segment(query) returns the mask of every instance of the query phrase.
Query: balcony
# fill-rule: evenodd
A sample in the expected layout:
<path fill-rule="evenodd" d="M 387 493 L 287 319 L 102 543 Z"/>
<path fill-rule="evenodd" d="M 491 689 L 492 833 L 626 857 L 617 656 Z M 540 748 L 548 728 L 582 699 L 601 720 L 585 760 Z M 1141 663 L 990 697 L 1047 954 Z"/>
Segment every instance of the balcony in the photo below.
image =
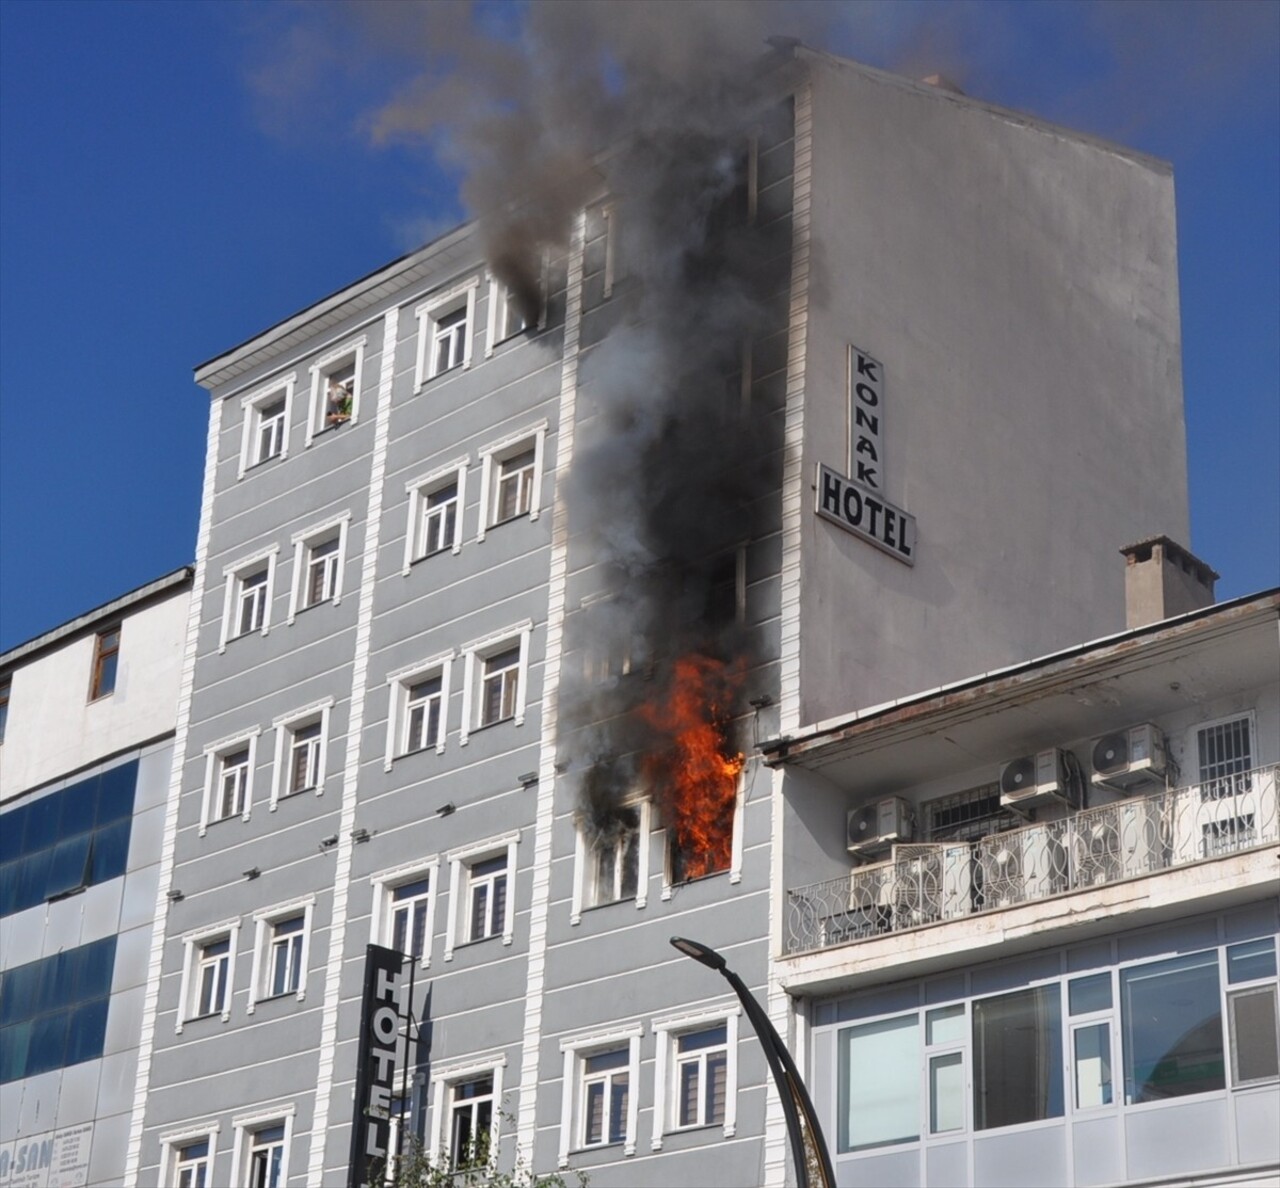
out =
<path fill-rule="evenodd" d="M 854 868 L 847 876 L 788 890 L 784 941 L 787 955 L 809 953 L 1073 894 L 1259 848 L 1280 841 L 1277 789 L 1280 765 L 1273 765 L 1203 783 L 1123 800 L 1054 820 L 989 835 L 974 842 L 943 842 L 894 846 L 890 861 Z"/>

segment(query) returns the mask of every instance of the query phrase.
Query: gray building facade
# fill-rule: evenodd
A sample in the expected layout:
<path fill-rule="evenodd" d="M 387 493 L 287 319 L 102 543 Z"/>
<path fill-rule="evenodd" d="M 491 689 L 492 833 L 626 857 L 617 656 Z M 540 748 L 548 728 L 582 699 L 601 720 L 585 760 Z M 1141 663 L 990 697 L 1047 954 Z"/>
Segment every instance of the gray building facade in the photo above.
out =
<path fill-rule="evenodd" d="M 534 301 L 487 250 L 484 227 L 465 225 L 197 368 L 212 401 L 196 565 L 143 1043 L 125 1182 L 272 1186 L 346 1182 L 365 953 L 370 941 L 410 954 L 431 1047 L 390 1112 L 438 1158 L 458 1160 L 491 1141 L 502 1165 L 585 1170 L 594 1184 L 783 1184 L 787 1140 L 761 1057 L 726 986 L 667 945 L 674 933 L 715 945 L 793 1034 L 794 996 L 778 975 L 786 950 L 787 780 L 755 747 L 846 712 L 1043 653 L 1124 625 L 1121 545 L 1159 532 L 1188 537 L 1171 175 L 1164 164 L 951 93 L 800 49 L 778 55 L 720 143 L 706 143 L 706 202 L 672 184 L 670 217 L 626 187 L 668 167 L 632 146 L 575 217 L 568 246 L 539 250 Z M 672 273 L 660 248 L 693 210 L 698 233 Z M 686 693 L 696 706 L 688 723 L 672 721 Z"/>

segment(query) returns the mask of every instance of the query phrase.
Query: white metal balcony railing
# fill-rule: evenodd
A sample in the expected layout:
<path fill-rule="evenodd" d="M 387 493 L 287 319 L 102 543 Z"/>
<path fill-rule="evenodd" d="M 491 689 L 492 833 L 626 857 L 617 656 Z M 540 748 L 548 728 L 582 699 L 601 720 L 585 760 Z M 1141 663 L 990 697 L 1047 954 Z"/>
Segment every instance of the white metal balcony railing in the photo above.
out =
<path fill-rule="evenodd" d="M 787 890 L 786 952 L 793 954 L 814 951 L 1091 888 L 1235 853 L 1280 841 L 1277 795 L 1279 764 L 1080 811 L 1063 818 L 992 834 L 978 840 L 892 846 L 891 860 L 854 869 L 843 877 Z"/>

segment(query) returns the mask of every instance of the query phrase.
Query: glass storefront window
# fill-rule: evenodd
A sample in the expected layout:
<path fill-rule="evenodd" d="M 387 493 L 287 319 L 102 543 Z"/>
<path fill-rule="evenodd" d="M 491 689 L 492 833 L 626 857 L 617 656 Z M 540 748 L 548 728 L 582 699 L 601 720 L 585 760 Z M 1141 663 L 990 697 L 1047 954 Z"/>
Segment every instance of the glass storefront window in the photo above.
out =
<path fill-rule="evenodd" d="M 1218 953 L 1211 950 L 1120 971 L 1126 1104 L 1135 1104 L 1224 1089 L 1226 1083 L 1220 1003 Z"/>

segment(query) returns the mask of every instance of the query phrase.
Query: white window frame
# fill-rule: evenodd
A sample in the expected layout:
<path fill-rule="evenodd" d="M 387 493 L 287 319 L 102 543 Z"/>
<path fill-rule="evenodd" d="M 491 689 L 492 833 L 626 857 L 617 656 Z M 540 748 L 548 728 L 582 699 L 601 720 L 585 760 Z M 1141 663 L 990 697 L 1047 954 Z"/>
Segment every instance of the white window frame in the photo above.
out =
<path fill-rule="evenodd" d="M 507 1063 L 506 1055 L 501 1052 L 443 1065 L 431 1074 L 432 1118 L 428 1133 L 428 1157 L 433 1163 L 438 1156 L 444 1159 L 449 1157 L 449 1137 L 452 1114 L 451 1105 L 451 1092 L 453 1087 L 488 1074 L 493 1077 L 493 1108 L 491 1113 L 490 1150 L 496 1150 L 500 1129 L 503 1072 Z"/>
<path fill-rule="evenodd" d="M 293 996 L 299 1002 L 305 1001 L 315 898 L 313 894 L 257 911 L 253 916 L 255 932 L 249 996 L 246 1008 L 246 1014 L 254 1014 L 258 1002 Z M 288 991 L 281 995 L 271 995 L 266 988 L 266 981 L 269 975 L 273 930 L 276 924 L 295 918 L 300 915 L 303 919 L 302 940 L 297 991 Z"/>
<path fill-rule="evenodd" d="M 345 511 L 339 515 L 294 533 L 291 538 L 293 549 L 293 573 L 287 622 L 293 624 L 299 611 L 326 604 L 339 605 L 342 598 L 348 534 L 351 512 Z M 335 539 L 337 543 L 333 591 L 330 597 L 311 603 L 306 601 L 308 590 L 313 549 Z"/>
<path fill-rule="evenodd" d="M 229 1020 L 234 990 L 234 980 L 240 918 L 235 917 L 192 930 L 182 936 L 183 960 L 178 1009 L 175 1022 L 175 1034 L 182 1034 L 185 1023 L 210 1016 L 199 1016 L 193 1013 L 194 997 L 197 991 L 197 976 L 200 952 L 206 947 L 225 938 L 229 940 L 225 1003 L 217 1016 L 224 1024 Z"/>
<path fill-rule="evenodd" d="M 483 683 L 478 669 L 485 660 L 506 651 L 518 641 L 520 652 L 517 670 L 517 685 L 514 717 L 500 721 L 511 721 L 518 727 L 524 723 L 528 692 L 530 638 L 532 630 L 532 620 L 525 621 L 469 643 L 463 647 L 463 705 L 459 744 L 466 745 L 473 730 L 498 723 L 481 723 L 480 714 Z"/>
<path fill-rule="evenodd" d="M 544 420 L 485 446 L 479 453 L 481 473 L 479 524 L 476 540 L 483 541 L 488 530 L 497 525 L 492 520 L 493 511 L 496 507 L 497 470 L 495 463 L 524 452 L 531 441 L 534 449 L 534 468 L 529 510 L 516 518 L 523 518 L 525 514 L 532 522 L 540 517 L 542 497 L 542 480 L 548 422 Z"/>
<path fill-rule="evenodd" d="M 501 937 L 504 947 L 513 943 L 516 905 L 517 848 L 522 832 L 517 829 L 503 835 L 455 849 L 447 854 L 450 891 L 444 958 L 446 962 L 452 961 L 456 948 L 473 943 L 468 938 L 471 890 L 470 870 L 476 863 L 506 855 L 506 906 Z"/>
<path fill-rule="evenodd" d="M 419 390 L 428 381 L 453 370 L 466 369 L 471 366 L 475 333 L 476 301 L 480 278 L 476 275 L 430 297 L 415 308 L 414 312 L 418 325 L 418 336 L 415 363 L 414 390 Z M 465 328 L 463 334 L 463 356 L 460 364 L 440 372 L 435 371 L 435 334 L 440 319 L 460 309 L 465 309 Z"/>
<path fill-rule="evenodd" d="M 576 1036 L 561 1040 L 560 1048 L 563 1058 L 562 1091 L 558 1166 L 562 1169 L 568 1166 L 570 1152 L 603 1149 L 616 1145 L 608 1142 L 585 1145 L 583 1132 L 585 1121 L 585 1061 L 589 1056 L 625 1048 L 628 1052 L 628 1094 L 626 1128 L 623 1144 L 624 1157 L 636 1154 L 638 1127 L 640 1060 L 640 1042 L 645 1030 L 643 1024 L 638 1022 L 605 1032 Z"/>
<path fill-rule="evenodd" d="M 395 760 L 420 753 L 420 750 L 406 751 L 408 724 L 408 699 L 411 686 L 439 674 L 441 681 L 441 712 L 439 736 L 433 749 L 439 755 L 445 750 L 452 669 L 455 653 L 451 650 L 390 672 L 386 679 L 389 691 L 386 742 L 384 756 L 384 771 L 391 771 Z"/>
<path fill-rule="evenodd" d="M 408 519 L 405 540 L 405 550 L 402 573 L 408 576 L 413 562 L 437 555 L 444 550 L 428 554 L 420 550 L 420 540 L 427 499 L 433 494 L 455 482 L 457 487 L 457 510 L 452 541 L 447 550 L 456 555 L 460 552 L 462 543 L 462 525 L 466 494 L 466 477 L 470 459 L 464 456 L 405 483 L 408 500 Z"/>
<path fill-rule="evenodd" d="M 292 421 L 292 410 L 296 373 L 279 377 L 241 397 L 240 402 L 242 410 L 242 439 L 238 461 L 237 478 L 242 479 L 249 470 L 267 461 L 285 459 L 288 455 L 289 428 Z M 259 434 L 262 410 L 276 401 L 282 395 L 285 402 L 281 449 L 278 454 L 265 458 L 258 457 Z"/>
<path fill-rule="evenodd" d="M 182 1149 L 203 1141 L 208 1143 L 205 1184 L 207 1188 L 211 1188 L 216 1182 L 213 1175 L 217 1141 L 220 1128 L 216 1121 L 208 1121 L 161 1133 L 159 1139 L 161 1147 L 160 1183 L 179 1186 L 178 1173 L 178 1158 Z"/>
<path fill-rule="evenodd" d="M 706 1129 L 717 1124 L 681 1127 L 675 1124 L 675 1109 L 678 1103 L 676 1044 L 680 1035 L 722 1025 L 726 1026 L 726 1083 L 723 1137 L 732 1138 L 736 1131 L 737 1084 L 737 1057 L 740 1005 L 732 1003 L 687 1014 L 667 1017 L 653 1022 L 652 1028 L 658 1039 L 655 1056 L 654 1089 L 654 1124 L 651 1150 L 661 1150 L 665 1135 Z"/>
<path fill-rule="evenodd" d="M 224 603 L 218 652 L 224 652 L 228 643 L 233 639 L 246 638 L 255 634 L 268 635 L 271 621 L 271 609 L 274 593 L 275 575 L 279 546 L 273 545 L 228 564 L 223 568 L 224 586 Z M 265 563 L 267 571 L 264 595 L 263 621 L 259 628 L 242 633 L 233 632 L 233 627 L 238 622 L 240 597 L 243 581 L 260 570 Z"/>
<path fill-rule="evenodd" d="M 249 1160 L 252 1148 L 251 1136 L 274 1125 L 283 1125 L 284 1129 L 280 1181 L 281 1185 L 287 1185 L 289 1177 L 289 1158 L 292 1141 L 293 1124 L 296 1107 L 293 1103 L 285 1103 L 274 1107 L 235 1117 L 232 1121 L 234 1135 L 232 1177 L 229 1188 L 245 1188 L 250 1182 Z"/>
<path fill-rule="evenodd" d="M 206 745 L 203 749 L 205 769 L 199 836 L 204 836 L 209 826 L 235 817 L 213 818 L 215 799 L 221 795 L 220 779 L 222 759 L 242 748 L 247 747 L 249 753 L 243 810 L 238 816 L 246 822 L 250 819 L 253 797 L 254 776 L 257 762 L 257 741 L 262 729 L 256 726 L 250 729 Z"/>
<path fill-rule="evenodd" d="M 730 885 L 740 883 L 742 876 L 748 761 L 744 760 L 744 767 L 737 777 L 738 781 L 734 804 L 734 816 L 732 830 L 730 864 L 727 870 L 716 871 L 701 878 L 709 878 L 728 873 Z M 672 898 L 675 888 L 685 884 L 673 882 L 673 864 L 671 848 L 673 837 L 672 832 L 664 827 L 663 852 L 663 880 L 661 898 L 664 902 Z"/>
<path fill-rule="evenodd" d="M 439 894 L 440 862 L 437 855 L 425 860 L 404 864 L 376 873 L 369 878 L 373 891 L 373 902 L 371 914 L 371 941 L 391 948 L 393 938 L 394 892 L 399 888 L 426 878 L 430 882 L 427 894 L 424 952 L 419 960 L 421 969 L 429 968 L 435 928 L 435 915 Z"/>
<path fill-rule="evenodd" d="M 575 822 L 575 858 L 570 920 L 571 925 L 579 925 L 583 911 L 629 901 L 623 898 L 602 903 L 588 903 L 588 882 L 593 875 L 593 862 L 594 846 L 588 844 L 584 820 L 580 816 Z M 637 810 L 639 816 L 638 831 L 637 862 L 638 868 L 637 891 L 634 901 L 635 909 L 643 909 L 647 904 L 648 877 L 653 808 L 651 799 L 646 796 L 626 800 L 621 807 Z"/>
<path fill-rule="evenodd" d="M 486 358 L 493 356 L 495 347 L 532 328 L 529 323 L 524 322 L 516 328 L 512 329 L 511 289 L 490 272 L 487 276 L 488 284 L 488 313 L 485 354 Z"/>
<path fill-rule="evenodd" d="M 323 794 L 327 768 L 327 754 L 330 737 L 330 717 L 335 698 L 330 696 L 276 717 L 272 723 L 275 733 L 273 773 L 269 811 L 276 812 L 280 800 L 296 794 L 291 788 L 293 768 L 292 764 L 294 737 L 297 731 L 318 722 L 320 726 L 318 759 L 315 785 L 312 791 L 318 796 Z"/>
<path fill-rule="evenodd" d="M 327 405 L 327 383 L 329 376 L 351 363 L 354 367 L 351 416 L 346 424 L 355 425 L 359 417 L 365 351 L 367 344 L 367 335 L 362 335 L 326 352 L 310 366 L 311 388 L 305 442 L 307 448 L 329 428 L 323 422 Z"/>

